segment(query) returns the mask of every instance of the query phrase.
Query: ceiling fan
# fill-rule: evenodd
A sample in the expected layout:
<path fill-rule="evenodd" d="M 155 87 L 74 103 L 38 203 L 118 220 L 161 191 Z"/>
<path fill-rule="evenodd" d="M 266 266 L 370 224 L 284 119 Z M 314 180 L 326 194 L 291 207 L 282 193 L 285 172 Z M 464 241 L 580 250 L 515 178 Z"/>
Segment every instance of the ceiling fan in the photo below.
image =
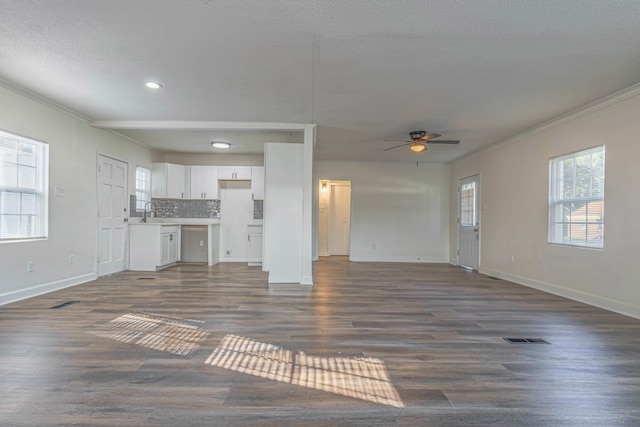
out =
<path fill-rule="evenodd" d="M 383 151 L 387 151 L 393 149 L 409 145 L 411 150 L 417 153 L 428 150 L 427 149 L 426 143 L 453 144 L 457 144 L 461 141 L 457 140 L 433 140 L 442 136 L 442 135 L 435 133 L 429 133 L 423 130 L 418 131 L 413 131 L 409 133 L 411 141 L 404 141 L 405 143 L 384 149 Z M 387 141 L 394 141 L 392 140 L 384 140 Z"/>

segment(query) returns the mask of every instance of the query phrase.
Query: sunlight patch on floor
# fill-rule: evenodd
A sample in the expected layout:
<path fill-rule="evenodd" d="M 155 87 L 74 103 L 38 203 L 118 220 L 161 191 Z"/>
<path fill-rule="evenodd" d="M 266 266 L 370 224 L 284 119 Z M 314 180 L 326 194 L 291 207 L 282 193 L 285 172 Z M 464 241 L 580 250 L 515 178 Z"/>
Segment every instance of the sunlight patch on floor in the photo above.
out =
<path fill-rule="evenodd" d="M 211 365 L 264 378 L 319 390 L 395 407 L 405 407 L 390 379 L 384 362 L 379 359 L 372 358 L 321 357 L 308 355 L 302 352 L 296 354 L 277 346 L 234 335 L 226 335 L 205 363 Z"/>
<path fill-rule="evenodd" d="M 128 313 L 117 318 L 89 333 L 97 336 L 127 343 L 133 343 L 143 347 L 183 356 L 190 356 L 200 348 L 200 343 L 211 333 L 200 328 L 198 324 L 203 322 L 193 320 L 147 313 Z"/>

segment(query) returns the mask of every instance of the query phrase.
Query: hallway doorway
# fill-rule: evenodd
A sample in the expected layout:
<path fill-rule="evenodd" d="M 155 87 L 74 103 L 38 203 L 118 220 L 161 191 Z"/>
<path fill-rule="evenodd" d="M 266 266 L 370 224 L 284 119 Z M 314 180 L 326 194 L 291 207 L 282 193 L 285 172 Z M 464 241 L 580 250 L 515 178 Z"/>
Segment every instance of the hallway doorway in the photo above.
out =
<path fill-rule="evenodd" d="M 319 180 L 319 205 L 318 240 L 318 256 L 324 256 L 339 255 L 348 256 L 350 252 L 351 210 L 351 181 L 345 180 Z"/>

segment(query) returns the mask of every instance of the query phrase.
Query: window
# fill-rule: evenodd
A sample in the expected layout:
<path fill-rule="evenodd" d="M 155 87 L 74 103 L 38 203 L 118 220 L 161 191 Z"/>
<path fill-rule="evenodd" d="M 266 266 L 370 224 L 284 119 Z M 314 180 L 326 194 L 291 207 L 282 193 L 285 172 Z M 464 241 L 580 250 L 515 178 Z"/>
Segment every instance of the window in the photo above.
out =
<path fill-rule="evenodd" d="M 574 246 L 581 246 L 599 248 L 603 248 L 604 230 L 604 199 L 605 177 L 605 146 L 590 149 L 551 159 L 550 164 L 549 230 L 549 242 Z"/>
<path fill-rule="evenodd" d="M 136 211 L 143 211 L 146 203 L 151 201 L 150 193 L 151 191 L 151 173 L 150 169 L 138 166 L 136 169 Z"/>
<path fill-rule="evenodd" d="M 48 144 L 0 131 L 0 241 L 47 238 L 47 205 L 48 187 L 47 178 L 48 156 Z"/>
<path fill-rule="evenodd" d="M 476 215 L 476 196 L 475 187 L 476 183 L 474 179 L 473 181 L 462 184 L 460 202 L 460 225 L 467 227 L 475 226 L 477 224 Z"/>

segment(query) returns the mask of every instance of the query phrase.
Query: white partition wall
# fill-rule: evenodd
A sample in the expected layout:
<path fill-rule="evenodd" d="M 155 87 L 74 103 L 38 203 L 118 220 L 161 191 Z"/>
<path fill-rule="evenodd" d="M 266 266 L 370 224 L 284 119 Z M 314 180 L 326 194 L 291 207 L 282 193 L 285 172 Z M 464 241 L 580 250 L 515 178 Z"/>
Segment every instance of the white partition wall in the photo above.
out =
<path fill-rule="evenodd" d="M 265 148 L 265 182 L 263 254 L 263 270 L 269 272 L 268 283 L 300 283 L 302 274 L 302 260 L 301 251 L 303 239 L 304 148 L 303 144 L 281 143 L 266 143 Z"/>

